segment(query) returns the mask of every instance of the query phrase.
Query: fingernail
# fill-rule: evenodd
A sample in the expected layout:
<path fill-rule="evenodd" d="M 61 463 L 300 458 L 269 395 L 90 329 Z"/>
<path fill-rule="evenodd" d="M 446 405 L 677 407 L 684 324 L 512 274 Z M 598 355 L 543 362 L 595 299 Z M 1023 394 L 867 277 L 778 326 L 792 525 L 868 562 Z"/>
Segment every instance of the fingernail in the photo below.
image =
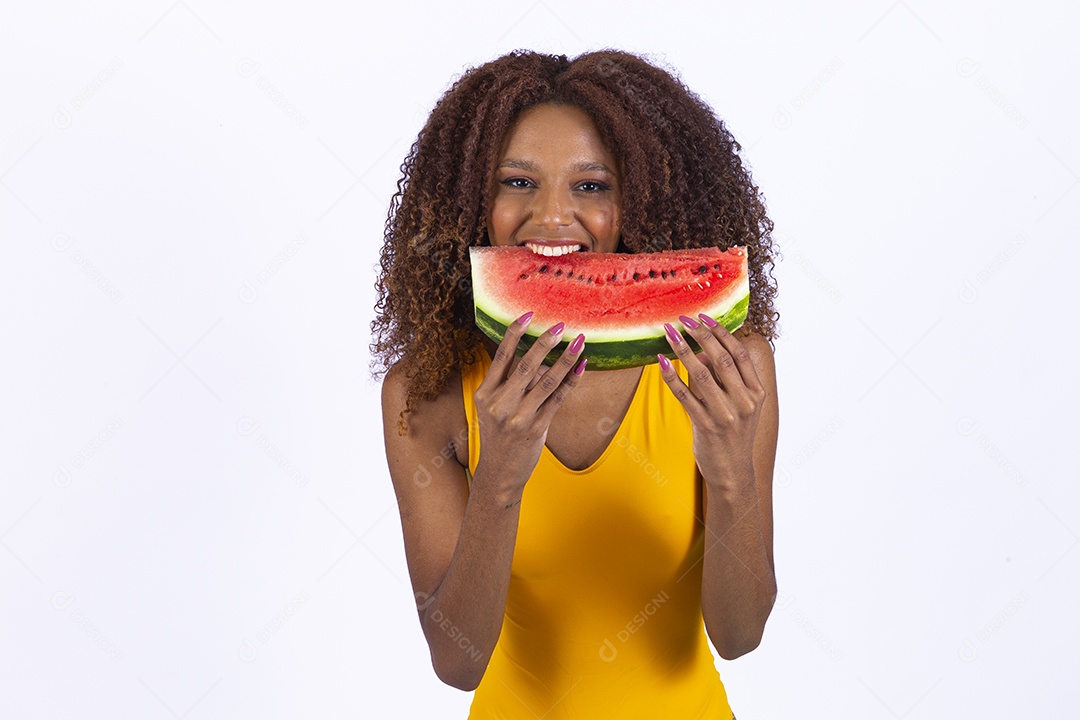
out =
<path fill-rule="evenodd" d="M 531 311 L 524 314 L 515 321 L 522 326 L 526 326 L 529 322 L 534 312 Z"/>
<path fill-rule="evenodd" d="M 671 364 L 668 358 L 662 354 L 658 354 L 657 356 L 659 363 L 664 371 L 671 370 Z"/>
<path fill-rule="evenodd" d="M 565 327 L 565 322 L 561 322 L 551 328 L 550 333 L 557 336 L 562 333 Z"/>
<path fill-rule="evenodd" d="M 698 317 L 707 327 L 712 328 L 717 327 L 718 323 L 711 317 L 701 312 Z"/>
<path fill-rule="evenodd" d="M 680 321 L 689 329 L 696 329 L 700 324 L 693 319 L 686 316 L 679 316 Z"/>
<path fill-rule="evenodd" d="M 682 342 L 682 338 L 680 334 L 675 329 L 671 324 L 665 322 L 664 326 L 666 330 L 668 336 L 674 344 L 678 344 Z"/>
<path fill-rule="evenodd" d="M 584 371 L 587 363 L 589 358 L 583 358 L 574 369 L 574 375 L 580 376 Z"/>
<path fill-rule="evenodd" d="M 569 349 L 570 353 L 575 355 L 579 353 L 583 346 L 585 338 L 584 334 L 579 334 L 571 344 L 570 343 Z"/>

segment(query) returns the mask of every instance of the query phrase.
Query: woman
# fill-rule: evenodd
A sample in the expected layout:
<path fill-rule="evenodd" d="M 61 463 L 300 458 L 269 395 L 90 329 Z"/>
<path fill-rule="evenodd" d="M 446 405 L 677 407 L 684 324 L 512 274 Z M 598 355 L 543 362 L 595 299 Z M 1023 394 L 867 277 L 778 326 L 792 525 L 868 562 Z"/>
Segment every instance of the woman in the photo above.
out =
<path fill-rule="evenodd" d="M 469 718 L 733 718 L 707 640 L 728 660 L 757 647 L 777 593 L 773 567 L 771 485 L 779 420 L 771 340 L 776 337 L 769 219 L 757 189 L 737 154 L 740 147 L 708 107 L 668 73 L 633 55 L 605 50 L 568 59 L 526 52 L 513 53 L 464 73 L 439 101 L 408 155 L 387 223 L 372 348 L 384 367 L 383 405 L 386 451 L 401 515 L 408 566 L 434 669 L 443 682 L 475 693 Z M 626 370 L 587 372 L 588 338 L 578 335 L 550 368 L 539 362 L 563 337 L 560 322 L 519 359 L 513 351 L 531 318 L 526 312 L 497 346 L 474 327 L 467 248 L 476 245 L 527 245 L 539 252 L 646 252 L 677 248 L 744 245 L 748 251 L 752 291 L 746 324 L 733 335 L 706 316 L 673 318 L 667 334 L 678 359 Z"/>

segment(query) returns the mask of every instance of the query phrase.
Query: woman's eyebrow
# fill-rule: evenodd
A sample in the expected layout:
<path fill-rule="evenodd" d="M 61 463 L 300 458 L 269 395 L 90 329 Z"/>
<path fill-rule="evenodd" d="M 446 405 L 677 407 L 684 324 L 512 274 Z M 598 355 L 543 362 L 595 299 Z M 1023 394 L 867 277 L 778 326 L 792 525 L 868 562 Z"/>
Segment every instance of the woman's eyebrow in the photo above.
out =
<path fill-rule="evenodd" d="M 498 168 L 510 168 L 522 170 L 530 172 L 538 172 L 538 166 L 530 161 L 522 160 L 508 159 L 499 163 Z"/>
<path fill-rule="evenodd" d="M 498 168 L 510 168 L 517 169 L 529 172 L 539 172 L 539 166 L 531 161 L 514 159 L 508 159 L 499 163 Z M 602 163 L 594 162 L 581 162 L 573 166 L 573 171 L 578 172 L 604 172 L 612 175 L 616 174 L 609 167 Z"/>
<path fill-rule="evenodd" d="M 603 163 L 593 162 L 583 162 L 574 166 L 574 170 L 580 172 L 604 172 L 612 175 L 616 174 Z"/>

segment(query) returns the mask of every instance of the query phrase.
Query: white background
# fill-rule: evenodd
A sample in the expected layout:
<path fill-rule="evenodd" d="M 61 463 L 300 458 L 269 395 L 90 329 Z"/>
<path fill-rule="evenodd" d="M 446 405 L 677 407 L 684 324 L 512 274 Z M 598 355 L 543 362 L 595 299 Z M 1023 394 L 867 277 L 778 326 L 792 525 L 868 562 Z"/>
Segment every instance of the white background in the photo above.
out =
<path fill-rule="evenodd" d="M 11 718 L 465 717 L 471 695 L 441 685 L 431 669 L 408 582 L 399 520 L 382 450 L 378 387 L 368 372 L 374 272 L 386 212 L 403 156 L 436 99 L 463 69 L 519 47 L 571 54 L 612 45 L 645 54 L 675 69 L 729 124 L 768 202 L 783 255 L 777 266 L 782 335 L 777 344 L 781 429 L 775 485 L 776 562 L 781 593 L 759 650 L 719 666 L 738 718 L 1059 718 L 1076 716 L 1078 542 L 1076 326 L 1062 310 L 1073 306 L 1080 175 L 1078 10 L 1047 2 L 687 3 L 389 3 L 375 10 L 338 3 L 261 4 L 163 0 L 144 3 L 9 3 L 0 26 L 0 214 L 0 390 L 0 717 Z"/>

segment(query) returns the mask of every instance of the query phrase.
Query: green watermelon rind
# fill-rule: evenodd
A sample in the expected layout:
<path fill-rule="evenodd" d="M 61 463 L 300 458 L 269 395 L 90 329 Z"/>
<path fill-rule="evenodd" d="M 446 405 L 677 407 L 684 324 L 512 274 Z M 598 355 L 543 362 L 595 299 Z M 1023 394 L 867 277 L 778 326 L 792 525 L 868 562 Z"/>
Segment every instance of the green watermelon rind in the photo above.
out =
<path fill-rule="evenodd" d="M 588 358 L 587 370 L 612 370 L 640 366 L 658 362 L 657 353 L 672 359 L 676 357 L 665 336 L 661 335 L 626 340 L 590 343 L 587 336 L 583 355 Z M 727 313 L 713 318 L 732 332 L 742 326 L 746 319 L 749 303 L 749 294 L 745 294 Z M 496 320 L 477 307 L 475 311 L 476 324 L 485 335 L 497 343 L 501 342 L 508 326 Z M 559 343 L 544 359 L 544 364 L 551 365 L 558 359 L 573 338 L 568 335 L 567 339 Z M 544 329 L 539 329 L 536 335 L 526 333 L 519 342 L 516 351 L 519 356 L 528 351 Z"/>

